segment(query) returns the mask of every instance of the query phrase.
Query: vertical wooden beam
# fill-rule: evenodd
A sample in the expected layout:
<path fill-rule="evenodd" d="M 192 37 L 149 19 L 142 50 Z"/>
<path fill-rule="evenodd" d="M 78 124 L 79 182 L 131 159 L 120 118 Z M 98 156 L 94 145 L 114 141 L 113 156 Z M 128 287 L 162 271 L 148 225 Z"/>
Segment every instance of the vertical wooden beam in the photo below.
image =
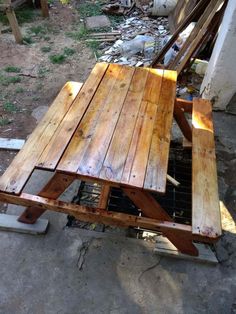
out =
<path fill-rule="evenodd" d="M 38 196 L 39 196 L 55 200 L 56 199 L 66 190 L 75 179 L 75 178 L 76 177 L 67 175 L 60 173 L 55 173 L 53 176 L 45 186 L 39 193 Z M 25 210 L 18 219 L 18 221 L 25 223 L 31 224 L 35 223 L 40 216 L 45 212 L 45 209 L 38 207 L 36 207 L 32 206 L 25 209 Z"/>
<path fill-rule="evenodd" d="M 192 130 L 184 114 L 184 111 L 179 107 L 177 103 L 175 103 L 174 110 L 174 117 L 177 123 L 183 134 L 188 141 L 192 142 Z"/>
<path fill-rule="evenodd" d="M 49 11 L 48 4 L 47 0 L 40 0 L 42 13 L 42 16 L 46 18 L 49 17 Z"/>
<path fill-rule="evenodd" d="M 98 205 L 98 208 L 102 209 L 106 209 L 107 207 L 108 200 L 110 192 L 110 185 L 106 184 L 103 184 L 101 189 L 101 193 Z"/>
<path fill-rule="evenodd" d="M 13 33 L 15 38 L 16 42 L 20 44 L 23 42 L 23 38 L 19 27 L 18 22 L 16 18 L 15 13 L 13 9 L 9 7 L 9 8 L 6 9 L 6 14 Z"/>

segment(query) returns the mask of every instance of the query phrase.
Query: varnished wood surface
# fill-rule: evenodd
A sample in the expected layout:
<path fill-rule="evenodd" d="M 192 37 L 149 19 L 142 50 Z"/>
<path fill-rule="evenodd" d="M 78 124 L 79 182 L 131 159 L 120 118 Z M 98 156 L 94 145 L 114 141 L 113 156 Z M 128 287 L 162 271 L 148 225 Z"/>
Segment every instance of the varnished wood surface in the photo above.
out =
<path fill-rule="evenodd" d="M 0 178 L 0 191 L 5 191 L 11 193 L 19 194 L 25 185 L 36 165 L 42 153 L 52 138 L 57 129 L 63 120 L 64 117 L 73 103 L 81 87 L 81 84 L 76 82 L 68 82 L 62 89 L 39 124 L 30 136 L 21 150 L 16 156 L 5 172 Z"/>
<path fill-rule="evenodd" d="M 32 134 L 27 142 L 0 180 L 0 190 L 17 194 L 21 192 L 30 175 L 35 167 L 45 169 L 56 170 L 63 173 L 75 174 L 81 177 L 104 181 L 108 183 L 140 188 L 163 193 L 165 192 L 171 128 L 175 98 L 176 82 L 176 72 L 145 68 L 137 68 L 113 64 L 97 63 L 87 80 L 82 87 L 80 83 L 68 83 L 61 91 L 44 118 Z"/>
<path fill-rule="evenodd" d="M 83 118 L 79 124 L 57 167 L 57 171 L 76 173 L 81 176 L 94 178 L 127 186 L 136 187 L 161 192 L 165 192 L 168 159 L 169 155 L 170 133 L 175 98 L 176 72 L 144 68 L 135 68 L 111 64 L 108 68 Z"/>
<path fill-rule="evenodd" d="M 211 103 L 207 100 L 199 99 L 194 99 L 193 104 L 193 124 L 192 169 L 192 224 L 193 234 L 205 236 L 213 238 L 218 238 L 221 234 L 221 222 L 219 201 L 217 179 L 216 161 L 215 152 L 214 135 L 213 128 Z"/>

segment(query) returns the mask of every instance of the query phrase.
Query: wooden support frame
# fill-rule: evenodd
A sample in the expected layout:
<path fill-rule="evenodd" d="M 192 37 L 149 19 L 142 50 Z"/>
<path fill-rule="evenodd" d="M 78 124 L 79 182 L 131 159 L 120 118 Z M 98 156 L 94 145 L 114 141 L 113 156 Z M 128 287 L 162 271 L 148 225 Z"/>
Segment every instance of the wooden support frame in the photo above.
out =
<path fill-rule="evenodd" d="M 23 42 L 23 38 L 20 30 L 16 16 L 14 10 L 10 7 L 5 10 L 7 11 L 5 11 L 14 36 L 17 43 L 21 44 Z"/>
<path fill-rule="evenodd" d="M 45 197 L 52 199 L 56 199 L 70 186 L 75 179 L 75 177 L 73 176 L 67 175 L 60 173 L 55 173 L 53 176 L 45 186 L 40 192 L 38 195 L 44 197 Z M 45 209 L 41 207 L 33 206 L 29 206 L 31 207 L 26 208 L 24 212 L 22 213 L 18 219 L 19 222 L 30 224 L 34 224 L 39 217 L 45 212 Z"/>
<path fill-rule="evenodd" d="M 184 111 L 182 108 L 180 100 L 175 102 L 174 111 L 174 117 L 185 138 L 189 141 L 192 142 L 192 129 L 189 124 L 185 116 Z M 184 103 L 184 102 L 185 101 L 181 102 Z"/>

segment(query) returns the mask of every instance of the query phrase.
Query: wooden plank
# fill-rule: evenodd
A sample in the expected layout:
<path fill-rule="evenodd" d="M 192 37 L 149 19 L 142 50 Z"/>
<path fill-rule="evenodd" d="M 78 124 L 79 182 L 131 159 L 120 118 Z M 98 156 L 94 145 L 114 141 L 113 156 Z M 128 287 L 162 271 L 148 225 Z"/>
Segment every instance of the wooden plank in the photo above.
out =
<path fill-rule="evenodd" d="M 182 46 L 180 50 L 174 60 L 169 64 L 168 68 L 172 69 L 176 69 L 177 66 L 181 59 L 185 54 L 191 45 L 191 44 L 196 37 L 199 33 L 204 24 L 208 17 L 211 13 L 215 6 L 216 2 L 215 0 L 211 0 L 203 13 L 194 27 L 192 31 Z"/>
<path fill-rule="evenodd" d="M 176 98 L 175 104 L 181 108 L 184 112 L 188 113 L 192 113 L 192 107 L 193 103 L 192 101 L 184 100 L 186 99 Z"/>
<path fill-rule="evenodd" d="M 71 215 L 80 220 L 90 222 L 99 222 L 110 225 L 115 225 L 125 227 L 131 226 L 136 227 L 140 227 L 146 229 L 160 231 L 173 230 L 171 231 L 180 230 L 186 233 L 190 236 L 192 235 L 192 231 L 191 226 L 170 222 L 156 220 L 150 218 L 131 215 L 115 212 L 108 211 L 91 207 L 83 206 L 75 204 L 46 198 L 34 195 L 23 193 L 19 196 L 0 192 L 0 200 L 4 202 L 24 206 L 40 207 L 46 210 L 50 210 L 58 212 L 62 212 Z"/>
<path fill-rule="evenodd" d="M 155 119 L 157 112 L 159 109 L 159 100 L 161 91 L 163 72 L 164 70 L 150 69 L 147 80 L 143 97 L 140 109 L 140 111 L 134 131 L 133 136 L 131 143 L 129 152 L 122 176 L 122 183 L 127 183 L 130 185 L 138 187 L 143 187 L 146 170 L 153 131 L 155 123 Z"/>
<path fill-rule="evenodd" d="M 12 8 L 7 8 L 6 10 L 6 14 L 13 33 L 15 38 L 16 42 L 20 44 L 23 42 L 23 38 L 19 27 L 18 22 L 16 18 L 14 10 L 10 9 Z"/>
<path fill-rule="evenodd" d="M 223 2 L 225 0 L 218 0 L 213 8 L 207 17 L 207 18 L 197 35 L 191 43 L 187 51 L 187 52 L 176 69 L 178 74 L 182 71 L 184 67 L 191 57 L 201 41 L 202 37 L 206 34 L 205 33 L 213 18 L 220 6 Z"/>
<path fill-rule="evenodd" d="M 150 218 L 161 220 L 169 221 L 173 221 L 173 220 L 167 213 L 159 204 L 149 192 L 143 190 L 139 190 L 131 188 L 128 188 L 122 187 L 122 189 L 126 195 L 130 198 L 135 205 L 141 210 L 143 215 Z"/>
<path fill-rule="evenodd" d="M 130 145 L 138 113 L 140 109 L 140 106 L 143 95 L 147 77 L 149 70 L 146 68 L 136 68 L 132 81 L 130 85 L 129 90 L 122 109 L 115 131 L 104 162 L 100 174 L 100 178 L 113 181 L 120 182 L 123 171 L 123 168 L 126 160 Z"/>
<path fill-rule="evenodd" d="M 204 244 L 196 243 L 194 244 L 198 250 L 199 254 L 198 256 L 193 256 L 185 254 L 182 254 L 166 237 L 160 236 L 157 239 L 156 246 L 155 244 L 154 252 L 161 256 L 172 257 L 185 260 L 191 260 L 191 261 L 204 263 L 211 264 L 215 265 L 219 263 L 214 253 L 208 245 Z"/>
<path fill-rule="evenodd" d="M 173 45 L 179 36 L 180 33 L 193 21 L 194 21 L 195 17 L 201 12 L 203 8 L 206 4 L 206 0 L 200 0 L 196 5 L 193 10 L 190 10 L 189 14 L 184 15 L 184 18 L 186 18 L 182 21 L 184 22 L 178 23 L 179 25 L 172 36 L 171 36 L 169 40 L 165 45 L 160 52 L 153 60 L 151 64 L 151 67 L 155 67 L 159 62 L 161 62 L 165 55 L 168 51 Z"/>
<path fill-rule="evenodd" d="M 53 170 L 55 169 L 59 161 L 69 142 L 69 151 L 74 149 L 78 146 L 77 136 L 82 139 L 82 135 L 79 130 L 74 134 L 76 129 L 79 124 L 93 97 L 102 79 L 106 72 L 108 65 L 104 63 L 97 63 L 84 84 L 70 109 L 60 125 L 56 131 L 48 145 L 42 154 L 37 165 L 38 167 Z M 70 156 L 67 151 L 64 158 L 62 158 L 61 165 L 61 169 L 67 169 L 67 165 L 65 165 L 65 159 L 68 158 L 68 166 L 74 156 Z M 70 142 L 73 135 L 74 139 Z M 66 137 L 67 141 L 64 141 Z"/>
<path fill-rule="evenodd" d="M 108 67 L 108 68 L 90 104 L 87 105 L 88 109 L 79 124 L 62 158 L 57 167 L 57 170 L 62 171 L 66 171 L 71 173 L 75 173 L 78 169 L 79 165 L 82 161 L 85 153 L 90 143 L 92 136 L 93 135 L 100 116 L 105 109 L 105 107 L 109 105 L 107 101 L 107 96 L 111 91 L 120 72 L 120 67 L 119 65 Z"/>
<path fill-rule="evenodd" d="M 183 110 L 175 103 L 174 108 L 174 117 L 183 135 L 187 140 L 191 142 L 192 140 L 192 130 L 188 122 L 187 118 L 186 118 Z"/>
<path fill-rule="evenodd" d="M 109 146 L 118 120 L 126 97 L 128 92 L 129 88 L 135 69 L 130 67 L 118 66 L 120 71 L 117 76 L 114 85 L 109 94 L 107 92 L 106 99 L 106 103 L 104 109 L 101 113 L 93 133 L 89 144 L 86 150 L 83 158 L 78 166 L 77 174 L 88 175 L 94 177 L 98 177 L 107 152 Z M 112 66 L 115 70 L 117 66 L 113 65 Z"/>
<path fill-rule="evenodd" d="M 38 195 L 44 197 L 52 199 L 56 199 L 72 184 L 75 179 L 75 177 L 56 172 L 46 185 L 43 188 L 39 193 Z M 31 207 L 26 208 L 22 214 L 20 216 L 18 220 L 23 223 L 34 224 L 37 220 L 45 211 L 45 209 L 40 207 L 31 206 Z"/>
<path fill-rule="evenodd" d="M 49 12 L 48 1 L 46 0 L 40 0 L 42 15 L 44 18 L 48 18 L 49 16 Z"/>
<path fill-rule="evenodd" d="M 169 152 L 170 139 L 171 135 L 170 132 L 172 123 L 173 113 L 176 91 L 176 83 L 177 75 L 175 71 L 164 71 L 164 76 L 162 81 L 162 85 L 161 94 L 159 101 L 158 109 L 155 122 L 150 150 L 145 179 L 144 188 L 150 190 L 156 191 L 164 193 L 166 188 L 166 181 Z"/>
<path fill-rule="evenodd" d="M 0 179 L 0 190 L 18 194 L 22 190 L 33 170 L 36 163 L 37 163 L 38 159 L 45 147 L 47 145 L 64 116 L 72 104 L 80 88 L 80 84 L 73 82 L 68 82 L 64 86 L 43 118 L 29 138 L 21 150 L 14 159 L 11 164 Z"/>
<path fill-rule="evenodd" d="M 0 149 L 9 150 L 20 150 L 23 146 L 25 144 L 25 140 L 21 139 L 4 138 L 0 138 Z"/>
<path fill-rule="evenodd" d="M 102 209 L 106 209 L 107 207 L 109 197 L 110 193 L 110 185 L 106 184 L 103 184 L 101 188 L 101 192 L 98 205 L 98 208 Z"/>
<path fill-rule="evenodd" d="M 192 222 L 193 234 L 203 235 L 212 238 L 217 238 L 222 234 L 221 225 L 221 220 L 219 203 L 217 179 L 216 161 L 215 152 L 214 135 L 212 115 L 212 107 L 210 101 L 201 99 L 193 99 L 193 136 L 192 159 Z"/>

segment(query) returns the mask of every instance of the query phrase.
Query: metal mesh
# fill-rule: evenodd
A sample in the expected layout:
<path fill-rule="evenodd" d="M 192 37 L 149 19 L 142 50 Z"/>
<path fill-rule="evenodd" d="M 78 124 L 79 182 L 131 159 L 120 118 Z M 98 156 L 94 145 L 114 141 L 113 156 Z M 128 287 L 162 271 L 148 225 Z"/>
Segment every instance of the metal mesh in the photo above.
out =
<path fill-rule="evenodd" d="M 180 182 L 180 187 L 174 187 L 171 183 L 167 182 L 166 193 L 163 195 L 155 193 L 152 193 L 155 198 L 174 220 L 175 222 L 187 224 L 191 224 L 191 210 L 192 206 L 191 195 L 191 189 L 192 179 L 191 170 L 192 166 L 191 157 L 191 150 L 184 150 L 181 145 L 172 144 L 170 150 L 170 155 L 168 167 L 168 174 Z M 135 215 L 139 215 L 140 211 L 126 195 L 118 188 L 111 188 L 108 203 L 107 210 Z M 95 182 L 94 184 L 82 181 L 77 195 L 74 199 L 74 202 L 83 205 L 93 207 L 97 207 L 101 190 L 101 186 Z"/>

